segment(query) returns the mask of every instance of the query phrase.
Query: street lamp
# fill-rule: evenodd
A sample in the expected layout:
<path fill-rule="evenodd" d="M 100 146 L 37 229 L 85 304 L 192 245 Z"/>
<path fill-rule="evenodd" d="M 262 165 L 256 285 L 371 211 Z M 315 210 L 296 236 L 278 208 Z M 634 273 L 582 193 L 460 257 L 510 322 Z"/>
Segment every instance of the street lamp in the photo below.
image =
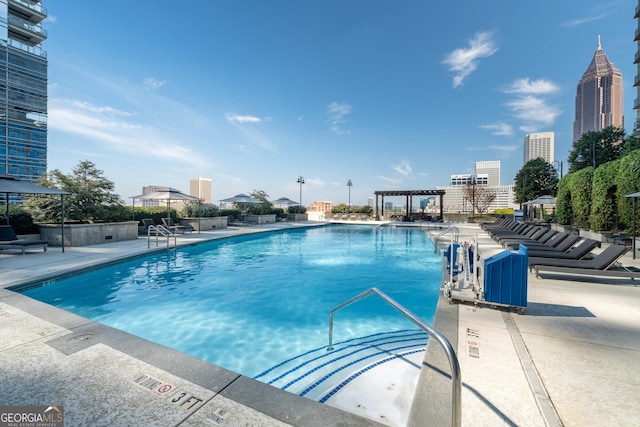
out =
<path fill-rule="evenodd" d="M 350 213 L 350 205 L 351 207 L 350 198 L 351 188 L 353 185 L 351 179 L 349 179 L 346 185 L 348 186 L 349 192 L 348 212 Z"/>
<path fill-rule="evenodd" d="M 596 151 L 595 147 L 596 147 L 595 141 L 593 141 L 592 144 L 592 165 L 595 171 L 596 167 Z M 582 163 L 586 161 L 587 160 L 585 156 L 584 156 L 581 151 L 578 156 L 575 159 L 576 162 Z"/>
<path fill-rule="evenodd" d="M 557 174 L 559 171 L 559 177 L 562 178 L 563 176 L 563 162 L 560 161 L 560 162 L 556 160 L 552 164 L 553 172 Z"/>
<path fill-rule="evenodd" d="M 299 203 L 302 208 L 302 185 L 305 183 L 304 178 L 305 177 L 299 176 L 297 180 L 297 183 L 299 183 L 300 190 Z"/>

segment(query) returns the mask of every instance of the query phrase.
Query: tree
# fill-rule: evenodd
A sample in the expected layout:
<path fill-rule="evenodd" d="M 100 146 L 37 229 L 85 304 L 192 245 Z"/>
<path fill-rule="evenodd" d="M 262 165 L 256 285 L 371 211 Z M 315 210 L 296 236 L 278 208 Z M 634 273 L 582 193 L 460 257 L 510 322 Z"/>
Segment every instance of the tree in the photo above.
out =
<path fill-rule="evenodd" d="M 624 144 L 625 134 L 625 130 L 611 126 L 599 131 L 591 131 L 583 134 L 579 140 L 574 143 L 573 148 L 568 157 L 569 167 L 569 172 L 574 172 L 583 168 L 595 165 L 596 167 L 602 164 L 619 158 L 622 154 Z M 579 155 L 582 161 L 578 161 Z"/>
<path fill-rule="evenodd" d="M 497 191 L 495 188 L 484 185 L 467 185 L 462 190 L 464 197 L 471 203 L 473 212 L 477 212 L 481 215 L 486 211 L 491 204 L 497 197 Z"/>
<path fill-rule="evenodd" d="M 622 157 L 626 155 L 635 150 L 640 148 L 640 138 L 639 138 L 635 136 L 631 136 L 627 138 L 626 138 L 622 145 L 621 156 Z"/>
<path fill-rule="evenodd" d="M 72 220 L 87 221 L 110 219 L 109 216 L 119 215 L 123 207 L 123 203 L 119 195 L 113 193 L 114 183 L 103 176 L 103 171 L 97 169 L 94 163 L 87 160 L 78 163 L 69 176 L 56 169 L 50 171 L 48 175 L 39 180 L 39 184 L 59 189 L 71 193 L 65 196 L 65 217 Z M 30 199 L 24 204 L 34 212 L 34 218 L 40 221 L 49 221 L 60 217 L 62 207 L 59 199 L 45 196 L 38 196 Z"/>
<path fill-rule="evenodd" d="M 254 189 L 250 196 L 261 201 L 257 203 L 248 204 L 247 208 L 249 213 L 260 215 L 270 212 L 273 208 L 273 204 L 268 200 L 269 196 L 264 190 L 256 190 Z"/>
<path fill-rule="evenodd" d="M 529 161 L 518 171 L 514 180 L 514 195 L 515 202 L 521 204 L 543 195 L 550 195 L 555 196 L 557 192 L 558 177 L 552 165 L 542 158 L 537 158 Z"/>

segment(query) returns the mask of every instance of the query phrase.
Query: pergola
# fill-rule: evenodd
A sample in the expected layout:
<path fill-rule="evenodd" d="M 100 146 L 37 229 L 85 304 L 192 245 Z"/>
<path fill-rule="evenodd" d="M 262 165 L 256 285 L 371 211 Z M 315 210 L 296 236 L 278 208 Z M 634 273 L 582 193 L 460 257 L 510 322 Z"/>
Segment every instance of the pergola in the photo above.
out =
<path fill-rule="evenodd" d="M 392 197 L 402 196 L 406 197 L 406 214 L 407 218 L 413 210 L 413 196 L 439 196 L 440 198 L 439 202 L 440 208 L 440 218 L 443 218 L 443 197 L 445 193 L 445 190 L 387 190 L 383 191 L 375 191 L 376 199 L 376 220 L 380 220 L 378 205 L 378 196 L 382 196 L 382 207 L 381 214 L 384 218 L 384 198 L 387 197 L 394 196 Z"/>

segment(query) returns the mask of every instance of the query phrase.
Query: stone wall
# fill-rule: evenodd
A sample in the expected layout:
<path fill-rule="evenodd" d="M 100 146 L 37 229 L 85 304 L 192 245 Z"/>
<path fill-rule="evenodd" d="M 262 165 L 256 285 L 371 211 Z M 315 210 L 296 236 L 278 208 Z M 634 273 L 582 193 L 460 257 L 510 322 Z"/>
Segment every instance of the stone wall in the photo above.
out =
<path fill-rule="evenodd" d="M 125 221 L 127 222 L 108 223 L 64 224 L 64 244 L 66 247 L 73 246 L 87 246 L 118 241 L 135 240 L 138 236 L 138 221 Z M 62 233 L 61 224 L 38 224 L 40 232 L 40 239 L 48 242 L 49 246 L 62 246 Z"/>

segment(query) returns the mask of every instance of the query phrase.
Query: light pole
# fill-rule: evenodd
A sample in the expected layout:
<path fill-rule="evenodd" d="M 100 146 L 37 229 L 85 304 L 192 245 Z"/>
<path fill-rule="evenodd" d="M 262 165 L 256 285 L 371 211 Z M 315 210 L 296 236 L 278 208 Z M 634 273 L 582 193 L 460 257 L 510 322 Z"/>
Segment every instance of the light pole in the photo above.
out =
<path fill-rule="evenodd" d="M 299 198 L 299 202 L 301 208 L 302 206 L 302 185 L 305 183 L 304 178 L 303 176 L 299 176 L 297 180 L 297 183 L 299 183 L 300 193 Z"/>
<path fill-rule="evenodd" d="M 595 171 L 596 167 L 596 144 L 594 140 L 592 143 L 592 165 Z M 587 160 L 585 156 L 584 156 L 581 151 L 578 156 L 575 159 L 576 162 L 582 163 L 586 161 Z"/>
<path fill-rule="evenodd" d="M 475 193 L 476 179 L 476 175 L 472 175 L 471 177 L 472 183 L 472 218 L 475 218 Z"/>
<path fill-rule="evenodd" d="M 353 185 L 353 184 L 350 178 L 346 184 L 348 187 L 349 192 L 348 205 L 348 213 L 350 213 L 350 205 L 351 207 L 350 198 L 351 188 Z"/>
<path fill-rule="evenodd" d="M 558 173 L 559 171 L 559 177 L 562 178 L 563 176 L 563 162 L 560 161 L 560 162 L 556 160 L 557 161 L 553 161 L 552 166 L 553 170 L 554 168 L 555 173 Z"/>

